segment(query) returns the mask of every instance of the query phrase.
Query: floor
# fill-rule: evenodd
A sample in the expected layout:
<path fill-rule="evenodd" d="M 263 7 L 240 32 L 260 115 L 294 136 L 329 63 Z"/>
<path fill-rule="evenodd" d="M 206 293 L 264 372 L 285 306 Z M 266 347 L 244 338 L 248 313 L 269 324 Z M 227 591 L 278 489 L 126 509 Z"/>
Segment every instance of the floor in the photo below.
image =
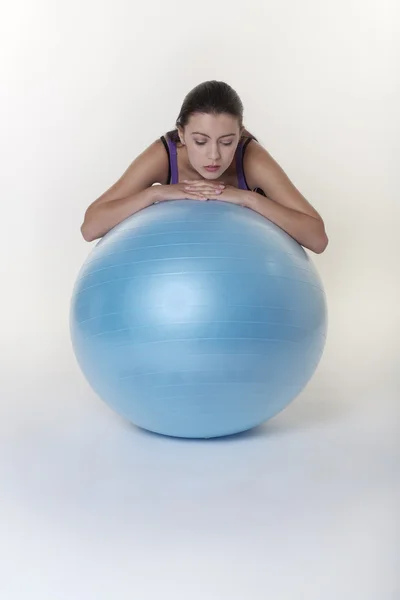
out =
<path fill-rule="evenodd" d="M 17 376 L 9 372 L 1 382 L 0 427 L 0 469 L 2 483 L 0 497 L 0 597 L 9 600 L 37 598 L 41 600 L 226 600 L 400 600 L 399 521 L 400 491 L 398 434 L 395 405 L 397 388 L 390 382 L 375 380 L 375 385 L 362 385 L 319 371 L 305 392 L 293 404 L 267 424 L 249 433 L 218 440 L 186 441 L 149 434 L 122 421 L 95 397 L 72 362 L 62 374 Z"/>

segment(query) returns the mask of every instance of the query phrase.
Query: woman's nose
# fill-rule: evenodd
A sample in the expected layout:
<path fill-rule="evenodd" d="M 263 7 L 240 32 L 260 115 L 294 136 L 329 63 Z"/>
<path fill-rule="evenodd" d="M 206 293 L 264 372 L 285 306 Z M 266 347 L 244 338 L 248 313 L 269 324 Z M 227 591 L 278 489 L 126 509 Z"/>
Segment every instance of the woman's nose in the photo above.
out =
<path fill-rule="evenodd" d="M 209 156 L 210 160 L 215 160 L 219 158 L 220 156 L 219 148 L 217 144 L 213 145 L 211 145 L 209 153 Z"/>

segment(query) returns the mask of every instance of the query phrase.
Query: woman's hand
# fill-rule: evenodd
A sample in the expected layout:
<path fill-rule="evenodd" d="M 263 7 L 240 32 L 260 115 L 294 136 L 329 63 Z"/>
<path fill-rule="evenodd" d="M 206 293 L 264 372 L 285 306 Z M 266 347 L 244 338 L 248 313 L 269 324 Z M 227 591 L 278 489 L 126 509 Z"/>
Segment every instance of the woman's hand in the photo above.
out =
<path fill-rule="evenodd" d="M 175 200 L 184 199 L 205 200 L 209 199 L 212 196 L 218 196 L 225 187 L 219 182 L 201 180 L 191 182 L 185 181 L 177 184 L 158 186 L 157 198 L 161 201 Z"/>
<path fill-rule="evenodd" d="M 246 191 L 229 185 L 220 184 L 220 182 L 211 182 L 204 180 L 196 181 L 187 182 L 187 191 L 194 191 L 201 190 L 207 195 L 207 199 L 212 200 L 219 200 L 241 205 L 246 206 Z M 221 187 L 214 185 L 214 188 L 209 185 L 210 184 L 217 184 Z"/>
<path fill-rule="evenodd" d="M 208 199 L 211 199 L 212 197 L 219 196 L 223 192 L 226 187 L 224 183 L 216 180 L 207 180 L 204 179 L 200 180 L 185 180 L 182 182 L 185 186 L 185 190 L 186 190 L 190 193 L 199 193 L 203 195 Z"/>

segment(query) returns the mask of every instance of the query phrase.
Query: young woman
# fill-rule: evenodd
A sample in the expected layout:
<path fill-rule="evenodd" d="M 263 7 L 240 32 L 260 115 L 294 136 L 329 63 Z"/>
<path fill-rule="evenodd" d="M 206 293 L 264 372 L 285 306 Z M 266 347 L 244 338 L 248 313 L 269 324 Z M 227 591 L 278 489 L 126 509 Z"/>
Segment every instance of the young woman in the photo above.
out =
<path fill-rule="evenodd" d="M 116 183 L 87 208 L 81 230 L 84 240 L 91 241 L 101 237 L 125 218 L 156 202 L 181 199 L 194 200 L 216 200 L 235 203 L 256 211 L 279 226 L 306 248 L 316 253 L 323 253 L 328 243 L 323 219 L 298 190 L 273 158 L 243 126 L 243 105 L 237 93 L 225 82 L 209 81 L 198 85 L 186 96 L 176 123 L 176 128 L 155 141 L 136 158 Z"/>

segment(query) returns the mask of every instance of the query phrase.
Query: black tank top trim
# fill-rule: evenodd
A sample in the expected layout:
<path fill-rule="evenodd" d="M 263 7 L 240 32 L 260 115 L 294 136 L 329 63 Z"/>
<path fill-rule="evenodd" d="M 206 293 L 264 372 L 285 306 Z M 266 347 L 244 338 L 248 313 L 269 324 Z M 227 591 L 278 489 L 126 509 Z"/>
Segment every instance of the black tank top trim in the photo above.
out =
<path fill-rule="evenodd" d="M 167 142 L 165 138 L 165 136 L 161 136 L 161 138 L 160 138 L 166 150 L 168 158 L 169 169 L 168 170 L 168 176 L 167 180 L 168 184 L 170 184 L 171 178 L 171 163 L 170 154 Z"/>

